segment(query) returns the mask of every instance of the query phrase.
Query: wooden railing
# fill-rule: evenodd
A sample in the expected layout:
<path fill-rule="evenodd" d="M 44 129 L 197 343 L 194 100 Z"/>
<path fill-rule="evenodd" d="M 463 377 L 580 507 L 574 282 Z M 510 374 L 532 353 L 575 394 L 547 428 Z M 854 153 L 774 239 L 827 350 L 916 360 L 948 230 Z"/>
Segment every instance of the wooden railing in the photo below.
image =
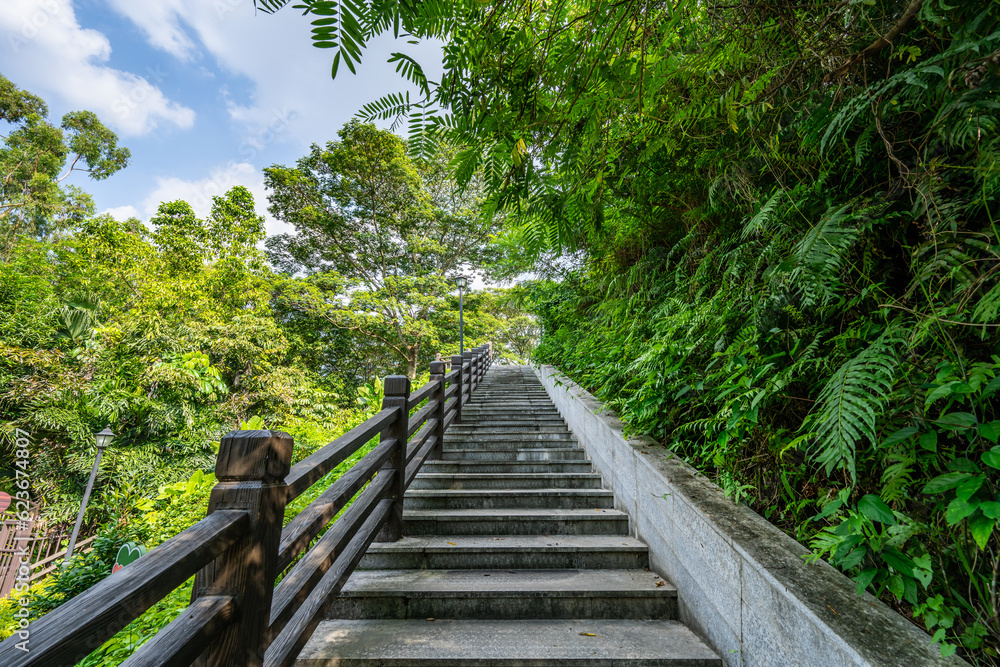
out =
<path fill-rule="evenodd" d="M 222 439 L 216 467 L 217 484 L 211 492 L 207 517 L 0 643 L 0 666 L 73 666 L 160 600 L 194 575 L 193 599 L 188 609 L 123 663 L 123 667 L 199 665 L 210 667 L 290 666 L 322 617 L 325 601 L 340 590 L 372 541 L 395 541 L 402 535 L 403 493 L 425 460 L 440 458 L 444 432 L 457 419 L 493 359 L 489 345 L 452 357 L 450 362 L 432 362 L 429 382 L 412 394 L 409 380 L 401 375 L 385 378 L 383 408 L 373 417 L 291 467 L 292 437 L 281 431 L 233 431 Z M 285 506 L 379 434 L 379 443 L 283 528 Z M 354 497 L 354 501 L 317 541 L 317 536 Z"/>

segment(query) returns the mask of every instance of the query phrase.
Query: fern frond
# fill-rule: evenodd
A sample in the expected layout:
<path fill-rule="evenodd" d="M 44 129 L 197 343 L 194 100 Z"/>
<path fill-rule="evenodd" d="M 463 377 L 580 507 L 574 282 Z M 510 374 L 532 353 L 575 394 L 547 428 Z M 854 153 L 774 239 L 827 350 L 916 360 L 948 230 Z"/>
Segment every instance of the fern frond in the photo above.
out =
<path fill-rule="evenodd" d="M 741 234 L 741 239 L 745 240 L 750 237 L 759 234 L 763 227 L 765 228 L 781 198 L 784 192 L 779 188 L 764 204 L 745 226 Z"/>
<path fill-rule="evenodd" d="M 796 246 L 793 252 L 793 257 L 803 272 L 802 288 L 805 297 L 804 304 L 817 303 L 824 305 L 830 302 L 839 290 L 841 283 L 838 275 L 847 252 L 858 238 L 858 230 L 841 225 L 849 217 L 847 210 L 849 205 L 845 205 L 823 217 L 802 239 Z"/>
<path fill-rule="evenodd" d="M 865 439 L 874 443 L 876 420 L 881 413 L 895 383 L 897 363 L 896 345 L 901 341 L 895 337 L 894 329 L 889 329 L 862 351 L 842 365 L 825 384 L 817 400 L 817 407 L 812 415 L 810 429 L 818 433 L 811 448 L 816 460 L 824 466 L 828 475 L 836 467 L 845 467 L 854 480 L 856 451 L 858 443 Z"/>

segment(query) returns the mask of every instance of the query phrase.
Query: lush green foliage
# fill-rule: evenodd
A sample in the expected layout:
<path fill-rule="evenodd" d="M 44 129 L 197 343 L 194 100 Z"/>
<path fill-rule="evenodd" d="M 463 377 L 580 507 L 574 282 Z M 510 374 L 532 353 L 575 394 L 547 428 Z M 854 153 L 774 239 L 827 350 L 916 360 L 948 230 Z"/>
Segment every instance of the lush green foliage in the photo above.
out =
<path fill-rule="evenodd" d="M 343 331 L 356 332 L 405 362 L 407 376 L 414 378 L 418 367 L 441 348 L 443 333 L 455 328 L 455 313 L 446 306 L 453 273 L 482 263 L 494 224 L 480 224 L 474 188 L 459 192 L 448 184 L 442 159 L 430 164 L 416 164 L 407 156 L 404 142 L 394 134 L 353 120 L 340 131 L 340 141 L 328 143 L 324 149 L 314 145 L 309 155 L 299 160 L 295 168 L 273 166 L 265 171 L 271 194 L 271 211 L 277 217 L 295 226 L 297 233 L 268 239 L 272 261 L 289 274 L 306 272 L 307 280 L 290 280 L 282 289 L 281 299 L 288 307 L 329 323 Z"/>
<path fill-rule="evenodd" d="M 44 101 L 31 93 L 19 89 L 11 82 L 0 74 L 0 120 L 10 128 L 0 147 L 0 258 L 5 259 L 9 257 L 19 236 L 25 234 L 46 234 L 69 226 L 94 213 L 91 199 L 77 187 L 60 185 L 74 171 L 86 171 L 93 180 L 102 180 L 126 166 L 130 157 L 128 149 L 118 146 L 117 137 L 104 126 L 91 111 L 74 111 L 64 115 L 60 129 L 48 121 L 48 108 Z M 65 173 L 61 173 L 69 159 L 70 164 Z"/>

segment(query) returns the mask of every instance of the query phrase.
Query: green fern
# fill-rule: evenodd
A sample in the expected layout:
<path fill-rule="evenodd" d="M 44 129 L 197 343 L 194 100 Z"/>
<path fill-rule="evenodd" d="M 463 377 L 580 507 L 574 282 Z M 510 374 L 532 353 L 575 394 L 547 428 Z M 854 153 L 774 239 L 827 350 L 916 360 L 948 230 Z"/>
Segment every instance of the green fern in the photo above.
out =
<path fill-rule="evenodd" d="M 741 239 L 745 240 L 753 236 L 757 236 L 766 227 L 783 195 L 784 191 L 779 188 L 762 206 L 746 225 L 741 234 Z"/>
<path fill-rule="evenodd" d="M 894 329 L 890 328 L 866 348 L 843 364 L 826 383 L 817 400 L 817 407 L 802 429 L 816 431 L 816 437 L 810 448 L 817 461 L 824 466 L 828 475 L 836 468 L 841 467 L 848 469 L 853 481 L 856 476 L 856 447 L 865 439 L 872 443 L 876 440 L 875 432 L 876 420 L 881 413 L 895 383 L 897 366 L 897 345 L 900 341 L 895 337 Z"/>
<path fill-rule="evenodd" d="M 800 283 L 804 296 L 803 305 L 827 305 L 839 291 L 841 284 L 839 274 L 847 253 L 858 237 L 858 229 L 841 226 L 848 218 L 849 203 L 826 215 L 811 229 L 803 237 L 793 250 L 793 258 L 802 271 L 802 279 Z"/>

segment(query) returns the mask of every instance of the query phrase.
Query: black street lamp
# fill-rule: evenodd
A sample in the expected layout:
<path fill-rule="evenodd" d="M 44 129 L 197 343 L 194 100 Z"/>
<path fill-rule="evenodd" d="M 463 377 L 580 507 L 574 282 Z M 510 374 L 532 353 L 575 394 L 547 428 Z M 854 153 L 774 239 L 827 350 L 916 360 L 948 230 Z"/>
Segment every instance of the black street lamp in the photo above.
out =
<path fill-rule="evenodd" d="M 72 557 L 79 533 L 87 504 L 92 491 L 99 465 L 104 449 L 111 443 L 115 436 L 109 426 L 95 435 L 97 449 L 97 453 L 74 528 L 69 542 L 67 548 L 64 564 L 68 564 Z"/>
<path fill-rule="evenodd" d="M 463 302 L 463 290 L 467 285 L 467 277 L 459 275 L 455 278 L 455 282 L 459 290 L 460 304 L 460 354 L 464 353 L 464 325 Z"/>

